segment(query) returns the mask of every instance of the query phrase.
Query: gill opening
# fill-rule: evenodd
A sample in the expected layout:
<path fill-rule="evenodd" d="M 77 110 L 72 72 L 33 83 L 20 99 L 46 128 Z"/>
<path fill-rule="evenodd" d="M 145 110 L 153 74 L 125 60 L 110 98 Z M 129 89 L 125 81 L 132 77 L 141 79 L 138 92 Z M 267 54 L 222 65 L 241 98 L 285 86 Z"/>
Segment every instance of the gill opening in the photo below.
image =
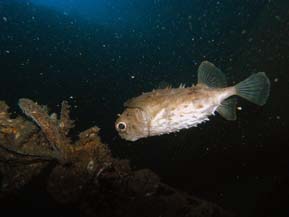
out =
<path fill-rule="evenodd" d="M 147 128 L 147 136 L 149 137 L 151 134 L 151 117 L 143 108 L 135 106 L 131 106 L 126 108 L 138 109 L 142 111 L 144 115 L 144 118 L 145 124 Z"/>

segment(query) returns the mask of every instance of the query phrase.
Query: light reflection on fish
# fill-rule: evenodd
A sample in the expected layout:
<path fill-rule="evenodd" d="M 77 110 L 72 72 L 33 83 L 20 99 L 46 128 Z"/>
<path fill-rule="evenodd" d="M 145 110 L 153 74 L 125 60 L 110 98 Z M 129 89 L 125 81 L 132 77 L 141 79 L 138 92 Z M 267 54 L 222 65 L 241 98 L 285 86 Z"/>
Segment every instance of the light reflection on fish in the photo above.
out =
<path fill-rule="evenodd" d="M 173 88 L 169 87 L 148 92 L 127 101 L 124 105 L 126 108 L 116 121 L 115 127 L 121 138 L 131 141 L 135 141 L 141 138 L 160 135 L 175 132 L 186 128 L 195 127 L 199 124 L 209 120 L 208 117 L 215 114 L 216 111 L 227 120 L 236 120 L 236 97 L 231 97 L 236 95 L 246 99 L 258 105 L 264 105 L 268 98 L 270 90 L 270 81 L 264 72 L 253 74 L 243 81 L 234 86 L 227 86 L 225 75 L 214 65 L 207 61 L 203 61 L 198 69 L 198 84 L 190 87 L 185 87 L 182 85 L 178 88 Z"/>

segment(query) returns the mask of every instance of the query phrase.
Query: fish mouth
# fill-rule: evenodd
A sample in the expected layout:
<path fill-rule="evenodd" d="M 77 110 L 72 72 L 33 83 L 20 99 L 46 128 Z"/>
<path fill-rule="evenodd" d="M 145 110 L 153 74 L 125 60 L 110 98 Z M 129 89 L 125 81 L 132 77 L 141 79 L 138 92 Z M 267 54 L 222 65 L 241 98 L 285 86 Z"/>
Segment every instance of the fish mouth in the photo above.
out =
<path fill-rule="evenodd" d="M 127 141 L 133 142 L 139 139 L 138 137 L 130 137 L 125 134 L 121 133 L 119 133 L 119 136 L 123 139 Z"/>

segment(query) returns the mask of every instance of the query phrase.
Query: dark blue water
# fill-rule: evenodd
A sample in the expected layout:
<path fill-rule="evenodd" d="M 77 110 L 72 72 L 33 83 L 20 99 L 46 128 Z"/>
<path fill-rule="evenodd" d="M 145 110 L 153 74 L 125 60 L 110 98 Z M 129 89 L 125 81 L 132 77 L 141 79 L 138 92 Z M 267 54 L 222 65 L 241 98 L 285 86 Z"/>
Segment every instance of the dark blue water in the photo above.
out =
<path fill-rule="evenodd" d="M 29 1 L 0 0 L 0 99 L 5 101 L 18 113 L 17 100 L 22 97 L 28 97 L 57 111 L 62 100 L 68 100 L 72 107 L 72 118 L 76 120 L 77 126 L 72 134 L 94 125 L 100 126 L 103 141 L 111 146 L 114 157 L 130 159 L 133 169 L 150 168 L 160 176 L 162 181 L 204 199 L 214 202 L 227 209 L 245 216 L 286 216 L 289 196 L 288 124 L 289 46 L 289 2 L 285 0 L 266 1 L 262 0 L 239 1 L 193 0 L 152 0 L 94 1 L 90 0 L 50 1 L 33 0 Z M 122 112 L 122 103 L 132 97 L 157 87 L 164 82 L 177 86 L 181 83 L 189 85 L 196 82 L 196 69 L 202 60 L 209 60 L 222 69 L 231 83 L 242 80 L 254 72 L 265 71 L 272 82 L 271 95 L 267 104 L 261 108 L 239 99 L 242 110 L 238 112 L 238 120 L 234 122 L 227 121 L 218 116 L 212 117 L 211 121 L 200 126 L 178 133 L 145 139 L 132 143 L 120 139 L 114 129 L 114 122 L 118 113 Z M 50 207 L 44 201 L 35 203 L 26 203 L 29 207 L 37 206 Z M 16 208 L 22 204 L 14 204 Z"/>

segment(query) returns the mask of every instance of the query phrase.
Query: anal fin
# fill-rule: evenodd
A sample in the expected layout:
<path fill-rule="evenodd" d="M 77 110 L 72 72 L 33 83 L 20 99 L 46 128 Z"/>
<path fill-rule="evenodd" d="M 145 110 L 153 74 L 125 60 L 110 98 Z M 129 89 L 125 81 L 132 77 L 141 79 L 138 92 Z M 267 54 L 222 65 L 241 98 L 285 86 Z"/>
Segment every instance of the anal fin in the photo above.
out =
<path fill-rule="evenodd" d="M 237 116 L 236 115 L 236 109 L 237 99 L 234 97 L 230 97 L 222 102 L 220 106 L 218 107 L 216 111 L 224 118 L 227 120 L 236 120 Z"/>

